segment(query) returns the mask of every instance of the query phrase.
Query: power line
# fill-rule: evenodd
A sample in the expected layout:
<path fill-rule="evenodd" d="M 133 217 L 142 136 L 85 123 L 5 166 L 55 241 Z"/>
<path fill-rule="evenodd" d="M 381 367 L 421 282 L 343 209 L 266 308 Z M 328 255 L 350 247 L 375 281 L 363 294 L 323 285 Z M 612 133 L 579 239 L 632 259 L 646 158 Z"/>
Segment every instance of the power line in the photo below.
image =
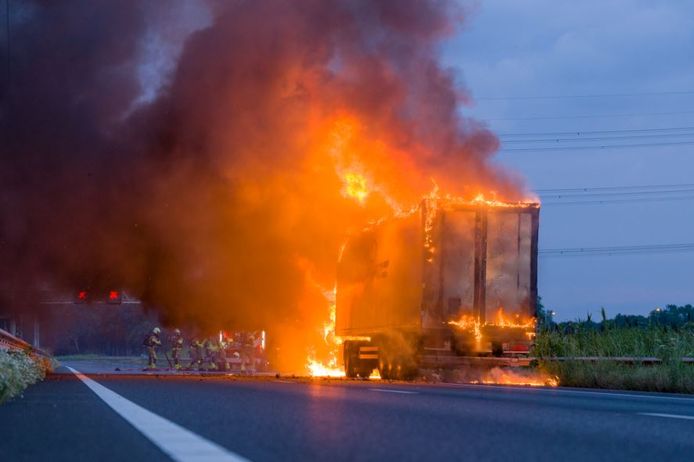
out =
<path fill-rule="evenodd" d="M 562 146 L 540 147 L 528 147 L 504 149 L 500 150 L 500 152 L 518 152 L 529 151 L 533 152 L 544 151 L 581 150 L 589 149 L 598 150 L 614 149 L 640 147 L 674 146 L 679 145 L 689 145 L 694 144 L 694 140 L 690 141 L 674 142 L 650 143 L 615 144 L 609 145 L 577 146 Z"/>
<path fill-rule="evenodd" d="M 668 116 L 673 115 L 689 115 L 694 114 L 694 111 L 670 111 L 668 112 L 634 113 L 599 114 L 562 115 L 542 116 L 510 117 L 488 118 L 478 115 L 474 117 L 488 121 L 512 121 L 535 120 L 558 120 L 581 119 L 611 118 L 632 117 Z"/>
<path fill-rule="evenodd" d="M 630 203 L 661 202 L 687 200 L 694 200 L 694 195 L 685 195 L 683 196 L 659 197 L 626 198 L 628 199 L 604 199 L 582 200 L 558 201 L 547 201 L 549 202 L 542 201 L 542 207 L 573 205 L 598 205 L 624 203 Z"/>
<path fill-rule="evenodd" d="M 681 243 L 679 244 L 665 244 L 643 245 L 621 246 L 591 247 L 566 248 L 546 249 L 539 250 L 539 255 L 549 257 L 565 257 L 580 256 L 603 255 L 609 256 L 626 255 L 657 253 L 680 253 L 694 251 L 694 243 Z"/>
<path fill-rule="evenodd" d="M 671 138 L 694 137 L 694 132 L 692 133 L 680 133 L 658 134 L 630 135 L 623 135 L 603 137 L 584 137 L 562 138 L 518 139 L 514 140 L 502 140 L 503 144 L 512 143 L 536 143 L 547 142 L 560 143 L 570 141 L 578 142 L 599 141 L 622 140 L 628 140 L 651 139 L 656 138 L 661 139 L 666 138 Z"/>
<path fill-rule="evenodd" d="M 600 197 L 620 196 L 659 195 L 686 193 L 690 193 L 694 194 L 694 188 L 683 188 L 679 189 L 655 190 L 616 191 L 590 192 L 579 192 L 554 194 L 545 194 L 541 195 L 542 198 L 553 199 L 571 198 Z"/>
<path fill-rule="evenodd" d="M 496 135 L 501 138 L 505 137 L 524 136 L 568 136 L 573 135 L 578 136 L 587 135 L 610 134 L 641 133 L 647 132 L 692 131 L 694 130 L 694 126 L 686 126 L 682 127 L 669 127 L 647 128 L 616 129 L 604 130 L 578 130 L 570 131 L 550 132 L 502 133 Z"/>
<path fill-rule="evenodd" d="M 543 207 L 562 205 L 615 204 L 620 203 L 677 201 L 694 199 L 694 184 L 686 184 L 684 185 L 662 185 L 615 187 L 585 188 L 570 188 L 551 190 L 539 190 L 535 192 L 544 191 L 540 195 Z"/>
<path fill-rule="evenodd" d="M 537 189 L 534 191 L 538 193 L 553 192 L 581 192 L 604 191 L 612 191 L 629 190 L 640 189 L 647 190 L 669 188 L 687 188 L 691 187 L 694 188 L 694 183 L 684 184 L 669 184 L 647 185 L 608 186 L 591 187 L 569 188 L 551 188 Z"/>
<path fill-rule="evenodd" d="M 531 100 L 554 99 L 571 99 L 594 98 L 625 97 L 648 96 L 660 96 L 683 95 L 693 95 L 694 91 L 689 90 L 685 91 L 646 92 L 636 93 L 613 93 L 573 95 L 523 95 L 501 96 L 485 96 L 473 98 L 479 101 L 513 100 Z"/>

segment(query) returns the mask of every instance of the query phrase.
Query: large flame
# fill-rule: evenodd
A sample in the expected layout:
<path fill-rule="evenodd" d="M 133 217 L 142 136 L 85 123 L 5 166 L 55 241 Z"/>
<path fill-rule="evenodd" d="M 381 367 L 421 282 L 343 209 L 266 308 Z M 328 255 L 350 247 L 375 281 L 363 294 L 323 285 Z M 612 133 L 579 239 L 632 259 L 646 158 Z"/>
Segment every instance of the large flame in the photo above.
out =
<path fill-rule="evenodd" d="M 310 375 L 314 377 L 344 377 L 345 373 L 338 359 L 341 347 L 342 340 L 335 335 L 336 310 L 335 297 L 335 289 L 331 290 L 327 290 L 323 289 L 322 292 L 329 310 L 328 318 L 323 324 L 321 330 L 324 350 L 327 347 L 326 359 L 322 360 L 318 359 L 315 350 L 309 352 L 306 367 Z"/>
<path fill-rule="evenodd" d="M 426 262 L 433 262 L 436 251 L 433 235 L 434 226 L 441 204 L 454 205 L 475 205 L 497 207 L 517 207 L 538 206 L 534 198 L 512 202 L 501 201 L 495 191 L 471 193 L 469 197 L 441 193 L 438 183 L 434 178 L 429 178 L 433 185 L 430 192 L 420 197 L 402 193 L 408 189 L 400 176 L 408 171 L 405 165 L 393 173 L 378 167 L 380 162 L 391 163 L 393 154 L 380 142 L 362 136 L 363 129 L 357 117 L 343 113 L 326 123 L 322 121 L 317 123 L 318 130 L 326 134 L 319 146 L 322 151 L 328 153 L 333 168 L 341 183 L 341 193 L 344 198 L 357 204 L 363 209 L 372 213 L 370 222 L 376 222 L 373 218 L 377 213 L 381 214 L 381 220 L 416 213 L 419 209 L 420 204 L 424 203 L 424 245 Z M 335 336 L 335 291 L 322 289 L 315 281 L 327 304 L 327 318 L 322 324 L 322 341 L 321 350 L 328 350 L 327 358 L 318 359 L 316 348 L 311 349 L 306 362 L 306 368 L 312 377 L 341 377 L 345 375 L 339 359 L 343 339 Z M 493 320 L 484 325 L 504 327 L 534 328 L 534 319 L 507 315 L 500 306 Z M 472 316 L 465 316 L 449 323 L 461 329 L 472 331 L 477 342 L 482 342 L 483 336 L 480 322 Z M 373 178 L 380 178 L 382 182 L 377 182 Z M 376 371 L 372 377 L 379 377 Z"/>

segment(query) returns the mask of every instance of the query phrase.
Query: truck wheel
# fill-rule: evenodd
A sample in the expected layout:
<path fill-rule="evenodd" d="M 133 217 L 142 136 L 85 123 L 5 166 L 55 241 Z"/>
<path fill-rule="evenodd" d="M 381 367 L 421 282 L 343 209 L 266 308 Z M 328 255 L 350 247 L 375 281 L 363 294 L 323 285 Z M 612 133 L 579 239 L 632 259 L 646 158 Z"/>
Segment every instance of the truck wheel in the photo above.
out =
<path fill-rule="evenodd" d="M 394 361 L 392 366 L 391 377 L 397 380 L 403 380 L 408 381 L 412 380 L 416 378 L 418 373 L 418 368 L 416 364 L 412 358 L 406 357 L 399 357 Z"/>
<path fill-rule="evenodd" d="M 345 373 L 346 377 L 351 378 L 356 378 L 357 376 L 357 372 L 356 368 L 353 363 L 353 360 L 352 360 L 348 358 L 345 362 Z"/>
<path fill-rule="evenodd" d="M 379 364 L 378 369 L 382 379 L 386 380 L 390 380 L 392 378 L 391 373 L 391 363 L 385 358 L 380 358 L 379 360 Z"/>
<path fill-rule="evenodd" d="M 351 378 L 356 378 L 358 373 L 356 365 L 357 367 L 358 358 L 355 358 L 355 348 L 353 348 L 352 342 L 344 342 L 344 358 L 344 368 L 346 377 Z"/>

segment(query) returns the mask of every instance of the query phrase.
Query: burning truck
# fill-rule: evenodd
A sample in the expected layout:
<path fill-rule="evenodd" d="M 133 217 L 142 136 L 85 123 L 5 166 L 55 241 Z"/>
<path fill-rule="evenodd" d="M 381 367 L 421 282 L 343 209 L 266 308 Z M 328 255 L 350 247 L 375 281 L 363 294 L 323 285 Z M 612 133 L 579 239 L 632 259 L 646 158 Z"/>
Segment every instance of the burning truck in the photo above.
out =
<path fill-rule="evenodd" d="M 411 213 L 378 223 L 349 238 L 339 258 L 336 291 L 336 334 L 342 338 L 345 374 L 349 377 L 369 377 L 376 367 L 384 379 L 412 379 L 421 367 L 452 367 L 480 363 L 499 365 L 527 358 L 535 333 L 537 293 L 537 249 L 540 205 L 532 202 L 508 203 L 479 199 L 471 201 L 433 197 L 426 199 Z"/>

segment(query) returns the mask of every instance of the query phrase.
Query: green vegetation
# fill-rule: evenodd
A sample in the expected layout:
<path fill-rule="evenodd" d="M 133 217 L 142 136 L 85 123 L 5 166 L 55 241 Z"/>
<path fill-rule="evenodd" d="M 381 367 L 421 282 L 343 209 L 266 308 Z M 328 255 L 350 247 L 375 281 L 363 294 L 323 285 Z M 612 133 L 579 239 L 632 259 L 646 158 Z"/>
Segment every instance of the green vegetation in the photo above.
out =
<path fill-rule="evenodd" d="M 664 309 L 653 310 L 648 317 L 619 315 L 613 319 L 608 319 L 603 309 L 601 323 L 593 322 L 590 316 L 585 320 L 556 324 L 550 322 L 541 326 L 532 354 L 539 359 L 539 365 L 544 371 L 559 378 L 560 385 L 566 386 L 653 391 L 694 393 L 694 364 L 681 362 L 683 357 L 694 357 L 694 307 L 670 305 Z M 628 363 L 605 360 L 585 361 L 562 361 L 550 360 L 557 357 L 567 358 L 576 357 L 655 357 L 662 361 L 656 364 Z"/>
<path fill-rule="evenodd" d="M 683 393 L 694 393 L 694 366 L 681 364 L 636 365 L 605 362 L 580 362 L 576 361 L 558 362 L 540 361 L 540 369 L 552 376 L 557 377 L 561 386 L 592 388 L 596 388 Z"/>
<path fill-rule="evenodd" d="M 11 352 L 0 350 L 0 403 L 20 394 L 27 387 L 43 379 L 49 367 L 49 363 L 38 360 L 34 360 L 31 356 L 23 352 Z"/>

